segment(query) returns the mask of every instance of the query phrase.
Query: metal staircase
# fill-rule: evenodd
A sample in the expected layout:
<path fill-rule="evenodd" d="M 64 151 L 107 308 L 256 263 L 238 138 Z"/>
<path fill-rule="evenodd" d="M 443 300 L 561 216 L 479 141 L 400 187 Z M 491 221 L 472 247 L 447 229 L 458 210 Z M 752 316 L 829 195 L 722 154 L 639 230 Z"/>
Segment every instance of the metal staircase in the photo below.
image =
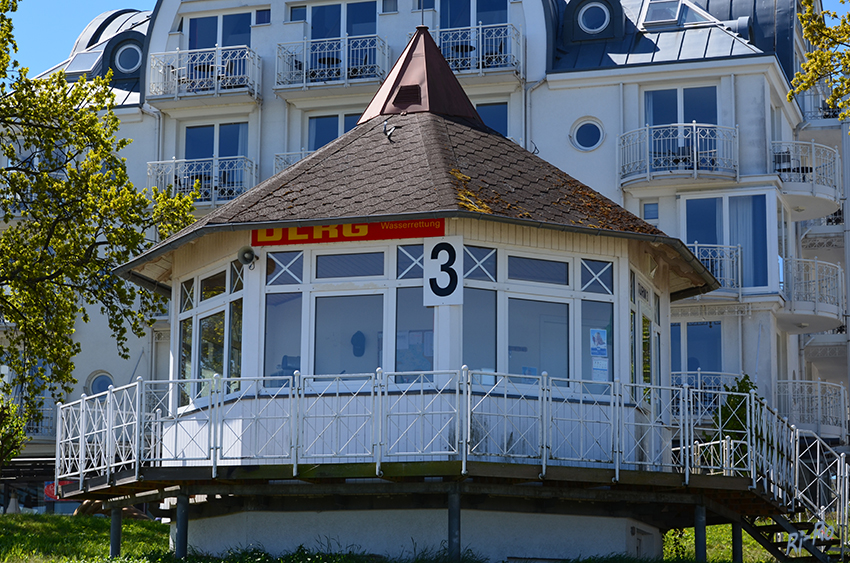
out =
<path fill-rule="evenodd" d="M 834 563 L 843 560 L 841 541 L 835 534 L 835 529 L 820 527 L 815 523 L 806 520 L 800 521 L 792 521 L 781 515 L 776 514 L 765 519 L 745 518 L 742 522 L 742 528 L 780 563 L 791 561 L 795 563 Z"/>

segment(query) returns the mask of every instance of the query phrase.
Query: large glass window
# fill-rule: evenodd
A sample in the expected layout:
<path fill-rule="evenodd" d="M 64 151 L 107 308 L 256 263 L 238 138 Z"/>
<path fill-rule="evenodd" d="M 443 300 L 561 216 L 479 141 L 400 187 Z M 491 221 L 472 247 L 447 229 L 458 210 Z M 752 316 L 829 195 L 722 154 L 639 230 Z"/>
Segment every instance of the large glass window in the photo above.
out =
<path fill-rule="evenodd" d="M 194 18 L 189 19 L 189 31 L 188 46 L 189 50 L 198 49 L 211 49 L 217 46 L 225 47 L 240 46 L 251 47 L 251 27 L 252 13 L 244 13 Z"/>
<path fill-rule="evenodd" d="M 706 198 L 702 199 L 691 199 L 686 202 L 687 242 L 692 244 L 696 243 L 713 245 L 722 244 L 724 239 L 723 230 L 723 203 L 721 198 Z"/>
<path fill-rule="evenodd" d="M 266 295 L 264 375 L 268 377 L 292 377 L 295 371 L 301 369 L 302 300 L 302 293 L 278 293 Z M 270 381 L 271 385 L 278 386 L 283 385 L 284 380 Z"/>
<path fill-rule="evenodd" d="M 468 366 L 471 370 L 495 372 L 497 363 L 496 359 L 496 291 L 464 287 L 463 324 L 463 364 Z"/>
<path fill-rule="evenodd" d="M 359 114 L 345 114 L 341 115 L 313 116 L 308 119 L 308 148 L 311 152 L 317 150 L 338 137 L 354 128 L 359 118 Z"/>
<path fill-rule="evenodd" d="M 569 317 L 567 304 L 510 298 L 508 310 L 509 323 L 508 330 L 508 369 L 510 374 L 540 375 L 545 371 L 551 377 L 566 378 L 568 373 L 569 342 L 568 329 Z"/>
<path fill-rule="evenodd" d="M 433 371 L 434 341 L 434 308 L 423 306 L 422 287 L 406 287 L 397 289 L 396 322 L 396 348 L 395 370 L 400 372 L 417 371 Z"/>
<path fill-rule="evenodd" d="M 508 105 L 506 102 L 498 103 L 478 104 L 476 107 L 477 112 L 485 124 L 499 133 L 503 136 L 508 137 Z"/>
<path fill-rule="evenodd" d="M 706 86 L 704 87 L 684 88 L 648 91 L 645 94 L 645 104 L 646 122 L 650 125 L 689 124 L 695 121 L 699 124 L 717 124 L 717 99 L 715 86 Z"/>
<path fill-rule="evenodd" d="M 382 364 L 383 338 L 383 295 L 348 295 L 340 296 L 317 297 L 315 303 L 315 350 L 314 364 L 316 374 L 354 374 L 371 373 Z"/>

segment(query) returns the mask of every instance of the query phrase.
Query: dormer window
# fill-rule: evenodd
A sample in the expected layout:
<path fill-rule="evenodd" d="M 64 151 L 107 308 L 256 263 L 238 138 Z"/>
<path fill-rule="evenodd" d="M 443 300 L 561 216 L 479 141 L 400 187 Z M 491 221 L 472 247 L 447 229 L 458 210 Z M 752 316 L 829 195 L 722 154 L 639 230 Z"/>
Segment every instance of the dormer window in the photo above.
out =
<path fill-rule="evenodd" d="M 579 25 L 583 31 L 589 34 L 594 35 L 599 33 L 606 29 L 611 20 L 610 12 L 604 4 L 597 2 L 591 2 L 583 6 L 579 11 L 578 20 Z"/>
<path fill-rule="evenodd" d="M 680 4 L 680 0 L 649 0 L 643 22 L 645 26 L 665 25 L 676 24 L 678 23 Z"/>

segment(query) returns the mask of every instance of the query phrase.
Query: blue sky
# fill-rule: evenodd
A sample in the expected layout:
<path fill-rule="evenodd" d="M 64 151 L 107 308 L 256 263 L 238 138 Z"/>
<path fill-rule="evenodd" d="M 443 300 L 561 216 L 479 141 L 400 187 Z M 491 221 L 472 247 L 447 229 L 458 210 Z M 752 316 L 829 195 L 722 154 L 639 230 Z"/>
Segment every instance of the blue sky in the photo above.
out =
<path fill-rule="evenodd" d="M 18 11 L 13 17 L 15 33 L 19 48 L 17 59 L 22 65 L 29 67 L 31 76 L 43 71 L 66 58 L 76 39 L 87 24 L 102 12 L 122 8 L 134 8 L 142 10 L 152 10 L 156 0 L 20 0 Z M 840 4 L 838 0 L 824 0 L 824 7 L 846 13 L 848 5 Z"/>

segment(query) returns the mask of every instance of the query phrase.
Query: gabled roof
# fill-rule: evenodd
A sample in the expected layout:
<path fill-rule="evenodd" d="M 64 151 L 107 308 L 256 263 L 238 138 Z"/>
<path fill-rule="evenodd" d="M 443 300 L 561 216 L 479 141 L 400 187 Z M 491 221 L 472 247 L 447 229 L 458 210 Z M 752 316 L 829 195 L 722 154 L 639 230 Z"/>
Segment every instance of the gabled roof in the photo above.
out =
<path fill-rule="evenodd" d="M 415 72 L 423 92 L 454 92 L 470 103 L 438 49 L 429 51 L 427 28 L 420 27 L 384 85 L 369 106 L 375 115 L 325 147 L 211 213 L 118 269 L 118 273 L 150 286 L 156 283 L 133 271 L 206 233 L 227 230 L 240 230 L 347 222 L 374 222 L 392 218 L 465 217 L 515 222 L 590 234 L 632 238 L 667 245 L 691 277 L 700 281 L 687 283 L 690 294 L 716 289 L 717 282 L 680 240 L 672 238 L 544 160 L 483 125 L 479 118 L 457 117 L 436 112 L 453 110 L 454 104 L 443 105 L 441 95 L 429 97 L 429 111 L 397 113 L 393 100 L 402 85 L 413 83 L 405 71 Z M 424 45 L 425 62 L 424 68 L 432 70 L 423 74 L 416 59 L 417 45 Z"/>

